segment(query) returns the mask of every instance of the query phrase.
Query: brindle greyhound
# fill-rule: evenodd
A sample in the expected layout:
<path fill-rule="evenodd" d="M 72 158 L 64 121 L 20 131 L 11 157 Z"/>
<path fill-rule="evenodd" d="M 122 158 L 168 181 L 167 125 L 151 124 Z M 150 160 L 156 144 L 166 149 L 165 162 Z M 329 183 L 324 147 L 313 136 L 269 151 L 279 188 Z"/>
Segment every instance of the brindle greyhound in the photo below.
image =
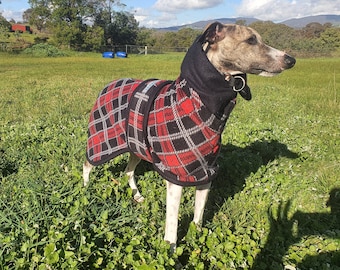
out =
<path fill-rule="evenodd" d="M 183 186 L 196 186 L 195 205 L 193 222 L 197 224 L 201 223 L 207 197 L 213 177 L 216 173 L 216 158 L 220 145 L 220 138 L 224 125 L 235 102 L 236 95 L 235 80 L 241 79 L 241 89 L 246 89 L 246 73 L 264 76 L 274 76 L 294 66 L 296 60 L 284 52 L 264 44 L 259 34 L 254 30 L 248 27 L 215 22 L 209 25 L 204 32 L 194 43 L 183 60 L 180 77 L 170 86 L 162 86 L 161 95 L 171 95 L 173 104 L 164 105 L 161 109 L 153 107 L 148 108 L 147 115 L 143 121 L 146 125 L 143 137 L 139 143 L 147 152 L 142 154 L 131 145 L 136 141 L 131 135 L 119 134 L 124 145 L 113 149 L 107 149 L 115 143 L 102 142 L 101 146 L 92 146 L 95 142 L 94 134 L 107 128 L 108 118 L 101 122 L 94 117 L 104 114 L 96 104 L 90 119 L 87 159 L 83 167 L 84 186 L 88 184 L 90 172 L 93 166 L 99 165 L 124 152 L 130 152 L 130 158 L 125 172 L 128 176 L 129 185 L 133 191 L 135 201 L 143 202 L 144 198 L 140 193 L 135 182 L 134 171 L 140 160 L 144 159 L 154 164 L 156 169 L 167 181 L 165 241 L 169 242 L 172 250 L 175 248 L 177 239 L 178 215 L 181 195 Z M 171 111 L 171 116 L 182 129 L 176 128 L 166 123 L 168 129 L 165 135 L 158 131 L 160 124 L 155 120 L 151 120 L 170 107 L 176 107 L 176 111 Z M 110 91 L 122 91 L 135 84 L 140 85 L 141 81 L 127 80 L 113 82 L 103 90 L 102 95 L 106 94 Z M 172 150 L 170 158 L 160 151 L 165 151 L 164 141 L 167 137 L 175 139 L 182 139 L 182 143 L 173 143 L 169 146 L 179 149 Z M 211 136 L 206 134 L 214 124 L 211 122 L 219 122 L 218 127 Z M 154 86 L 158 83 L 146 83 L 141 91 L 145 91 Z M 100 148 L 105 153 L 106 157 L 95 155 L 95 151 Z M 198 124 L 194 122 L 199 118 L 204 118 L 204 124 Z M 199 126 L 206 130 L 201 133 L 197 130 L 191 131 Z M 184 118 L 190 116 L 190 120 L 177 120 L 178 115 Z M 132 108 L 124 121 L 130 121 Z M 127 127 L 133 130 L 137 120 Z M 129 96 L 130 102 L 134 98 L 137 103 L 142 100 Z M 117 107 L 127 108 L 124 104 L 116 103 Z M 105 132 L 100 138 L 106 138 L 110 132 Z M 191 128 L 182 127 L 189 121 Z M 153 98 L 152 103 L 159 103 L 158 98 Z M 178 131 L 172 134 L 169 126 Z M 186 175 L 175 175 L 184 170 Z M 137 91 L 134 85 L 129 91 Z M 186 148 L 195 149 L 192 151 L 182 150 Z M 197 142 L 199 137 L 206 141 Z M 184 98 L 186 102 L 180 103 L 180 99 Z M 106 113 L 109 106 L 104 104 Z M 109 119 L 117 118 L 110 115 Z M 183 151 L 187 154 L 182 158 Z M 104 100 L 99 97 L 96 101 Z"/>

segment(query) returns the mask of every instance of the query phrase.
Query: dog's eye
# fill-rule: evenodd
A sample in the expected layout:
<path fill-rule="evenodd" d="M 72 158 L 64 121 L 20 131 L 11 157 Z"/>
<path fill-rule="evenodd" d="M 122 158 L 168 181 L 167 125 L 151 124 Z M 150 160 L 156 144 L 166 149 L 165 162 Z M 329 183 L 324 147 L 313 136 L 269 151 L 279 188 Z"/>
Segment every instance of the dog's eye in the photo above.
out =
<path fill-rule="evenodd" d="M 251 37 L 246 40 L 246 42 L 250 45 L 256 45 L 257 43 L 257 39 L 256 35 L 252 35 Z"/>

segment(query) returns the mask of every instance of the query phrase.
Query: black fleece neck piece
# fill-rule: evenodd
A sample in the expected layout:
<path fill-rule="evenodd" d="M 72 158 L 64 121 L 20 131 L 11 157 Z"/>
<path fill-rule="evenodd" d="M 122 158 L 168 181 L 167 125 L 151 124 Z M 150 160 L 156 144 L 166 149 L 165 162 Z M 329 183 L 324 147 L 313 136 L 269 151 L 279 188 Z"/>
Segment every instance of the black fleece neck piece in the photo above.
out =
<path fill-rule="evenodd" d="M 211 64 L 203 50 L 201 42 L 199 41 L 200 36 L 189 49 L 181 65 L 181 77 L 187 81 L 190 87 L 192 87 L 199 95 L 205 106 L 215 115 L 221 113 L 227 105 L 232 100 L 236 98 L 237 94 L 233 89 L 233 85 L 228 81 L 226 81 L 224 76 Z"/>

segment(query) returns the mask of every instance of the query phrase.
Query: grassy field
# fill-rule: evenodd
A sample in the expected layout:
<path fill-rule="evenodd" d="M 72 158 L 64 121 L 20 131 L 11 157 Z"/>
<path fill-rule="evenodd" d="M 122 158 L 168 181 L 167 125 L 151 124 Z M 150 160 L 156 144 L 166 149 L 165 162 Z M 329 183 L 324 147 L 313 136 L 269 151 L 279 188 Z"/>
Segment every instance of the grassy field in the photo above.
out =
<path fill-rule="evenodd" d="M 220 173 L 211 190 L 202 229 L 197 229 L 191 222 L 193 211 L 193 188 L 187 188 L 182 199 L 179 227 L 179 243 L 175 254 L 169 254 L 169 245 L 163 242 L 165 214 L 165 182 L 143 162 L 138 168 L 138 183 L 147 201 L 136 206 L 132 201 L 126 178 L 121 172 L 126 164 L 127 156 L 122 156 L 94 170 L 89 188 L 82 188 L 81 171 L 85 153 L 87 121 L 90 110 L 100 90 L 111 80 L 123 77 L 176 79 L 184 54 L 133 56 L 126 59 L 104 59 L 98 54 L 81 54 L 59 58 L 35 58 L 27 56 L 1 54 L 0 77 L 0 205 L 0 269 L 259 269 L 340 269 L 340 78 L 340 58 L 298 59 L 294 68 L 274 78 L 248 77 L 254 100 L 249 102 L 239 99 L 223 134 L 223 148 L 219 159 Z"/>

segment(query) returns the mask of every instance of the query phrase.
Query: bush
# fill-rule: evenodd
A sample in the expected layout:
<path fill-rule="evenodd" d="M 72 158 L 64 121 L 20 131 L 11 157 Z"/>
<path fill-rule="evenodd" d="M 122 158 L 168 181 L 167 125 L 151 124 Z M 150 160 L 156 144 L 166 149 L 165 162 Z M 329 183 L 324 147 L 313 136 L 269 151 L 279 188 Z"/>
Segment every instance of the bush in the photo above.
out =
<path fill-rule="evenodd" d="M 31 47 L 24 50 L 24 53 L 27 54 L 39 57 L 54 57 L 67 56 L 65 55 L 67 54 L 62 51 L 51 45 L 47 44 L 36 44 Z"/>

